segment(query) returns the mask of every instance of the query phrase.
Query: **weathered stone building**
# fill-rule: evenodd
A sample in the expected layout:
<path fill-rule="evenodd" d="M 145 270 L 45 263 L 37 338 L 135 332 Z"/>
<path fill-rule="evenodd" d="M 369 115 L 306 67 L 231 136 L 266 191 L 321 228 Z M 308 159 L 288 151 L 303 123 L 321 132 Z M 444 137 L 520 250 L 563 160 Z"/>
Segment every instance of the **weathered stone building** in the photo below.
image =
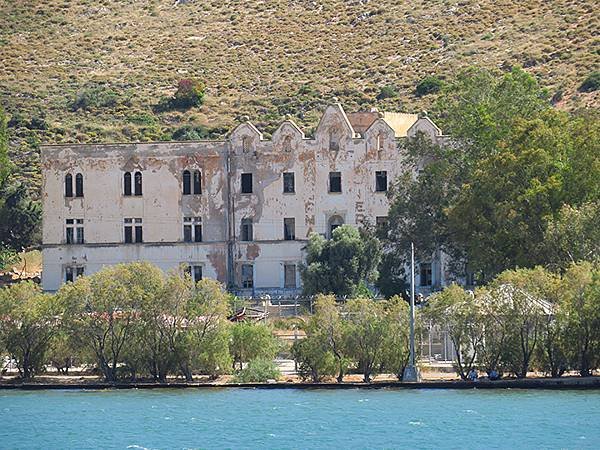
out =
<path fill-rule="evenodd" d="M 337 225 L 384 221 L 389 207 L 386 192 L 389 185 L 401 171 L 402 157 L 399 142 L 423 131 L 435 142 L 443 138 L 441 131 L 430 119 L 413 114 L 362 112 L 346 114 L 340 104 L 327 107 L 313 136 L 308 138 L 292 121 L 284 121 L 268 140 L 249 122 L 238 125 L 224 141 L 52 145 L 42 146 L 43 200 L 43 288 L 53 292 L 64 282 L 95 272 L 105 265 L 141 260 L 150 261 L 166 271 L 185 264 L 196 278 L 211 276 L 244 293 L 297 294 L 301 289 L 298 269 L 309 233 L 316 232 L 328 236 Z M 421 267 L 421 285 L 443 283 L 443 271 L 435 261 L 431 267 Z"/>

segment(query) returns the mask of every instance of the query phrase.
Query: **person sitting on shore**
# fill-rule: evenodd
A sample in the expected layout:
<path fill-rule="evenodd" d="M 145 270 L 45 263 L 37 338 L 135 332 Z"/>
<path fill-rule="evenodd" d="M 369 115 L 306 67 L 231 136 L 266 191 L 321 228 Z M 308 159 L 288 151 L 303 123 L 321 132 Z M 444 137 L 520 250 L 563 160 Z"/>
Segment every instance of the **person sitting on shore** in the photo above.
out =
<path fill-rule="evenodd" d="M 488 375 L 489 380 L 497 380 L 500 378 L 499 375 L 498 371 L 496 369 L 492 369 L 488 374 Z"/>
<path fill-rule="evenodd" d="M 468 380 L 474 382 L 478 379 L 478 374 L 475 368 L 472 368 L 469 372 L 467 376 Z"/>

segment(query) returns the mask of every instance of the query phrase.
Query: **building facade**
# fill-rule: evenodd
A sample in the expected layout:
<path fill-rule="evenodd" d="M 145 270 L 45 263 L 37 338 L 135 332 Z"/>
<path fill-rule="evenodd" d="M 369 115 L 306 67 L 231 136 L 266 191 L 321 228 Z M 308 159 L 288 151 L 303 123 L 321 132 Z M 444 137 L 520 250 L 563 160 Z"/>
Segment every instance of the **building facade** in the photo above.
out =
<path fill-rule="evenodd" d="M 299 269 L 309 233 L 316 232 L 329 237 L 333 229 L 342 224 L 360 225 L 365 221 L 375 224 L 386 220 L 389 205 L 386 193 L 390 184 L 402 171 L 403 157 L 400 142 L 422 132 L 435 142 L 445 139 L 441 131 L 429 118 L 412 114 L 369 112 L 345 113 L 340 104 L 326 108 L 313 137 L 308 137 L 291 121 L 284 121 L 268 140 L 249 122 L 242 123 L 233 130 L 226 140 L 147 143 L 47 145 L 42 147 L 43 203 L 43 265 L 42 284 L 45 291 L 56 291 L 62 283 L 97 271 L 106 265 L 142 260 L 151 262 L 166 271 L 185 266 L 196 279 L 206 277 L 215 278 L 242 295 L 295 295 L 301 292 Z M 443 270 L 438 261 L 420 268 L 421 285 L 443 283 Z"/>

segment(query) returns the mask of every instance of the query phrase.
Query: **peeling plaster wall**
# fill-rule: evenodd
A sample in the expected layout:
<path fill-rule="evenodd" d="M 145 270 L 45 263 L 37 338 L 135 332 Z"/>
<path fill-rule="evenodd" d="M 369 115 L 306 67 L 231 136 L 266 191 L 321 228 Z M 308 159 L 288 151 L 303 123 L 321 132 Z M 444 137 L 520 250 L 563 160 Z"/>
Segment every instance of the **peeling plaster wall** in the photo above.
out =
<path fill-rule="evenodd" d="M 228 266 L 234 271 L 230 277 L 239 283 L 242 263 L 254 263 L 254 289 L 282 289 L 284 285 L 284 264 L 299 264 L 303 259 L 303 248 L 310 232 L 329 234 L 329 218 L 340 215 L 344 223 L 358 225 L 367 220 L 374 225 L 376 216 L 386 216 L 389 206 L 385 192 L 375 192 L 375 171 L 386 170 L 389 185 L 402 170 L 402 155 L 392 128 L 381 118 L 375 119 L 357 134 L 340 105 L 332 105 L 326 109 L 313 138 L 308 139 L 292 121 L 284 121 L 268 141 L 251 123 L 243 123 L 233 130 L 227 141 L 42 146 L 43 200 L 43 288 L 56 291 L 65 278 L 65 266 L 84 265 L 86 274 L 93 273 L 105 265 L 145 259 L 168 271 L 182 263 L 203 265 L 203 275 L 228 282 Z M 84 218 L 85 245 L 65 245 L 65 222 L 67 218 Z M 183 243 L 183 217 L 202 217 L 203 243 Z M 124 244 L 123 218 L 142 218 L 144 244 Z M 202 195 L 182 195 L 182 171 L 201 170 Z M 123 173 L 140 171 L 143 175 L 143 196 L 123 196 Z M 82 173 L 84 178 L 84 198 L 66 198 L 64 194 L 64 175 Z M 434 139 L 441 138 L 441 132 L 428 118 L 421 118 L 408 132 L 424 131 Z M 239 242 L 242 218 L 253 218 L 253 242 Z M 329 172 L 342 172 L 342 193 L 329 193 Z M 295 241 L 284 241 L 284 217 L 295 219 Z M 295 173 L 295 193 L 283 193 L 283 172 Z M 241 194 L 241 173 L 253 173 L 253 193 Z M 329 149 L 332 132 L 339 143 L 339 150 Z M 234 260 L 228 265 L 228 247 Z"/>

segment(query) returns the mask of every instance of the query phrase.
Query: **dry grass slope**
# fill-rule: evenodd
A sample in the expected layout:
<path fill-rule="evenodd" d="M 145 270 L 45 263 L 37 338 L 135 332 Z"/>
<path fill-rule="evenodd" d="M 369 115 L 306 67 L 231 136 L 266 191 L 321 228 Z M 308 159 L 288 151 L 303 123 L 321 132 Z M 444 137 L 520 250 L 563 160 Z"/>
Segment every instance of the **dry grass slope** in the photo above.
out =
<path fill-rule="evenodd" d="M 191 124 L 222 130 L 233 125 L 241 115 L 247 115 L 268 133 L 283 116 L 291 114 L 308 129 L 314 125 L 322 105 L 335 96 L 349 108 L 381 107 L 414 112 L 428 107 L 434 96 L 415 97 L 415 85 L 429 74 L 447 78 L 468 65 L 503 68 L 519 63 L 538 78 L 553 93 L 562 91 L 561 108 L 598 107 L 599 93 L 579 94 L 576 87 L 598 66 L 600 51 L 596 2 L 589 0 L 434 0 L 427 2 L 411 0 L 284 0 L 262 1 L 230 0 L 186 0 L 176 4 L 171 0 L 47 0 L 43 2 L 0 0 L 0 100 L 11 115 L 43 119 L 43 126 L 12 127 L 24 169 L 36 164 L 36 148 L 40 140 L 52 142 L 168 139 L 175 128 Z M 197 76 L 208 84 L 207 103 L 190 111 L 152 114 L 152 107 L 162 95 L 171 95 L 178 79 Z M 98 108 L 73 110 L 72 103 L 78 92 L 100 86 L 115 97 Z M 398 96 L 381 100 L 376 98 L 383 86 L 393 86 Z"/>

